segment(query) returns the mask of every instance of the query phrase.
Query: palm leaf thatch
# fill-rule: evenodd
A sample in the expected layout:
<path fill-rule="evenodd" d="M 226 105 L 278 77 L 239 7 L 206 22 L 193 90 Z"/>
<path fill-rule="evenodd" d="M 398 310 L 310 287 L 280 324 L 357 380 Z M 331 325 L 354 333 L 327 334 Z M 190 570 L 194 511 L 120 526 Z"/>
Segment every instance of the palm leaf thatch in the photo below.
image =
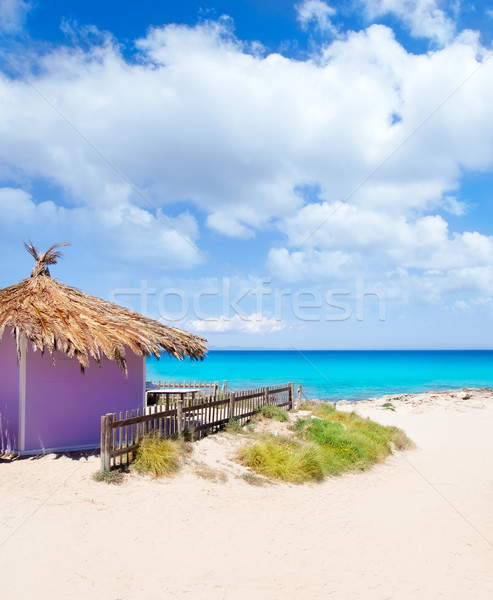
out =
<path fill-rule="evenodd" d="M 47 252 L 41 253 L 31 244 L 25 246 L 36 262 L 30 277 L 15 285 L 0 290 L 0 340 L 6 328 L 10 328 L 17 342 L 17 352 L 20 360 L 22 335 L 43 353 L 47 349 L 53 360 L 55 351 L 61 351 L 69 357 L 76 357 L 83 369 L 88 366 L 91 356 L 99 364 L 103 356 L 117 362 L 122 371 L 127 374 L 126 350 L 129 349 L 139 356 L 149 355 L 160 356 L 164 351 L 180 359 L 188 356 L 194 359 L 203 359 L 207 340 L 176 328 L 165 325 L 115 304 L 83 293 L 76 289 L 62 284 L 51 278 L 48 267 L 56 263 L 62 252 L 56 249 L 69 244 L 54 244 Z"/>

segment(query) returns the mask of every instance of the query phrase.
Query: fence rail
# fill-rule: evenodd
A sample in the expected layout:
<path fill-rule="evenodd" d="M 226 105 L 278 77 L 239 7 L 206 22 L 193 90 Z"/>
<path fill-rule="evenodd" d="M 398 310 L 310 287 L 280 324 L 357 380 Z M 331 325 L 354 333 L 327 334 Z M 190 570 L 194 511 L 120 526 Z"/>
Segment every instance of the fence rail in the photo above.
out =
<path fill-rule="evenodd" d="M 236 420 L 243 424 L 264 405 L 274 405 L 291 409 L 294 405 L 294 383 L 285 384 L 230 393 L 218 399 L 216 394 L 204 397 L 178 399 L 173 408 L 160 405 L 123 413 L 109 413 L 101 417 L 101 471 L 109 471 L 111 467 L 129 464 L 140 441 L 146 434 L 154 433 L 163 437 L 170 437 L 188 432 L 193 439 L 198 439 L 207 433 L 213 433 L 231 420 Z"/>
<path fill-rule="evenodd" d="M 219 381 L 173 380 L 151 380 L 146 382 L 148 392 L 152 393 L 153 388 L 166 388 L 170 389 L 177 388 L 194 388 L 200 390 L 200 395 L 209 397 L 215 395 L 217 398 L 220 392 L 224 397 L 227 393 L 228 389 L 226 380 L 223 381 L 221 386 Z"/>

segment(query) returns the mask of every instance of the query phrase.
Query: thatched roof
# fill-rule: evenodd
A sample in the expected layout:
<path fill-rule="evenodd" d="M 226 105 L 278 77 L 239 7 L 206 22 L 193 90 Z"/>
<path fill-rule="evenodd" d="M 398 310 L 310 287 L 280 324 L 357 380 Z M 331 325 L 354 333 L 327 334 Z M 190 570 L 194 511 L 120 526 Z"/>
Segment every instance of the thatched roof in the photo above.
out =
<path fill-rule="evenodd" d="M 125 355 L 128 348 L 138 355 L 159 355 L 166 352 L 180 359 L 188 356 L 194 359 L 201 359 L 205 356 L 207 340 L 176 328 L 165 325 L 115 304 L 83 293 L 75 288 L 66 286 L 51 278 L 48 266 L 56 263 L 61 254 L 57 249 L 67 243 L 53 245 L 46 253 L 41 253 L 32 245 L 25 245 L 30 254 L 35 258 L 36 264 L 30 277 L 13 286 L 0 290 L 0 340 L 6 328 L 10 328 L 17 341 L 17 351 L 20 359 L 22 334 L 40 351 L 48 350 L 53 359 L 56 349 L 78 359 L 82 369 L 89 365 L 89 360 L 92 356 L 99 364 L 102 356 L 116 361 L 125 374 L 127 370 Z"/>

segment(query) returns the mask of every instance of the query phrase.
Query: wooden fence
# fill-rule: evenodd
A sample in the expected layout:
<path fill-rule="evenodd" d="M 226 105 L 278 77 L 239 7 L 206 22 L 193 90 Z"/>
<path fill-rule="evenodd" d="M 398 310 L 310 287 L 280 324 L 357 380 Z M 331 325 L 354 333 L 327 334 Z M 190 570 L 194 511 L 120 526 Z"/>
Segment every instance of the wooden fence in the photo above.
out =
<path fill-rule="evenodd" d="M 152 393 L 152 389 L 155 385 L 156 388 L 192 388 L 200 390 L 199 394 L 202 396 L 214 396 L 219 397 L 220 392 L 224 397 L 227 393 L 228 389 L 226 380 L 223 381 L 221 386 L 219 381 L 215 381 L 169 380 L 160 381 L 151 380 L 145 383 L 152 385 L 147 388 L 148 392 Z"/>
<path fill-rule="evenodd" d="M 112 412 L 101 417 L 101 471 L 109 471 L 111 467 L 129 464 L 143 436 L 150 433 L 166 437 L 188 433 L 192 439 L 198 439 L 207 433 L 213 433 L 231 420 L 236 420 L 243 424 L 264 405 L 274 405 L 291 409 L 294 405 L 294 383 L 285 384 L 230 393 L 218 400 L 216 395 L 205 397 L 178 399 L 174 408 L 158 405 L 145 409 L 116 414 Z"/>

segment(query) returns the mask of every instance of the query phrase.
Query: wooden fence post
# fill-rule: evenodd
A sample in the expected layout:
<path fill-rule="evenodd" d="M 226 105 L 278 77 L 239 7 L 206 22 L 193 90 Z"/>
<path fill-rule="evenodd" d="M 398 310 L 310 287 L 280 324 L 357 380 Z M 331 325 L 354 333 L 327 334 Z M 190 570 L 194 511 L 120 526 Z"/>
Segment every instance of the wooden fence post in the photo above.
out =
<path fill-rule="evenodd" d="M 224 379 L 222 388 L 223 400 L 227 395 L 227 381 L 225 380 Z"/>
<path fill-rule="evenodd" d="M 233 420 L 234 416 L 235 395 L 235 393 L 233 392 L 231 392 L 230 397 L 229 410 L 228 415 L 228 419 L 229 421 Z"/>
<path fill-rule="evenodd" d="M 291 410 L 296 407 L 294 403 L 294 382 L 289 382 L 289 410 Z"/>
<path fill-rule="evenodd" d="M 301 406 L 302 400 L 302 386 L 300 385 L 298 385 L 297 392 L 297 397 L 296 408 L 298 408 Z"/>
<path fill-rule="evenodd" d="M 266 387 L 264 387 L 264 405 L 268 405 L 269 403 L 269 389 L 266 385 Z"/>
<path fill-rule="evenodd" d="M 113 428 L 112 426 L 114 417 L 113 413 L 109 413 L 101 417 L 101 472 L 110 471 L 111 465 L 111 450 L 112 432 Z"/>
<path fill-rule="evenodd" d="M 213 393 L 214 397 L 214 401 L 217 401 L 219 396 L 219 383 L 220 382 L 216 381 L 214 383 L 214 391 Z"/>
<path fill-rule="evenodd" d="M 183 431 L 183 398 L 181 398 L 177 400 L 177 431 L 178 435 L 182 435 Z"/>

